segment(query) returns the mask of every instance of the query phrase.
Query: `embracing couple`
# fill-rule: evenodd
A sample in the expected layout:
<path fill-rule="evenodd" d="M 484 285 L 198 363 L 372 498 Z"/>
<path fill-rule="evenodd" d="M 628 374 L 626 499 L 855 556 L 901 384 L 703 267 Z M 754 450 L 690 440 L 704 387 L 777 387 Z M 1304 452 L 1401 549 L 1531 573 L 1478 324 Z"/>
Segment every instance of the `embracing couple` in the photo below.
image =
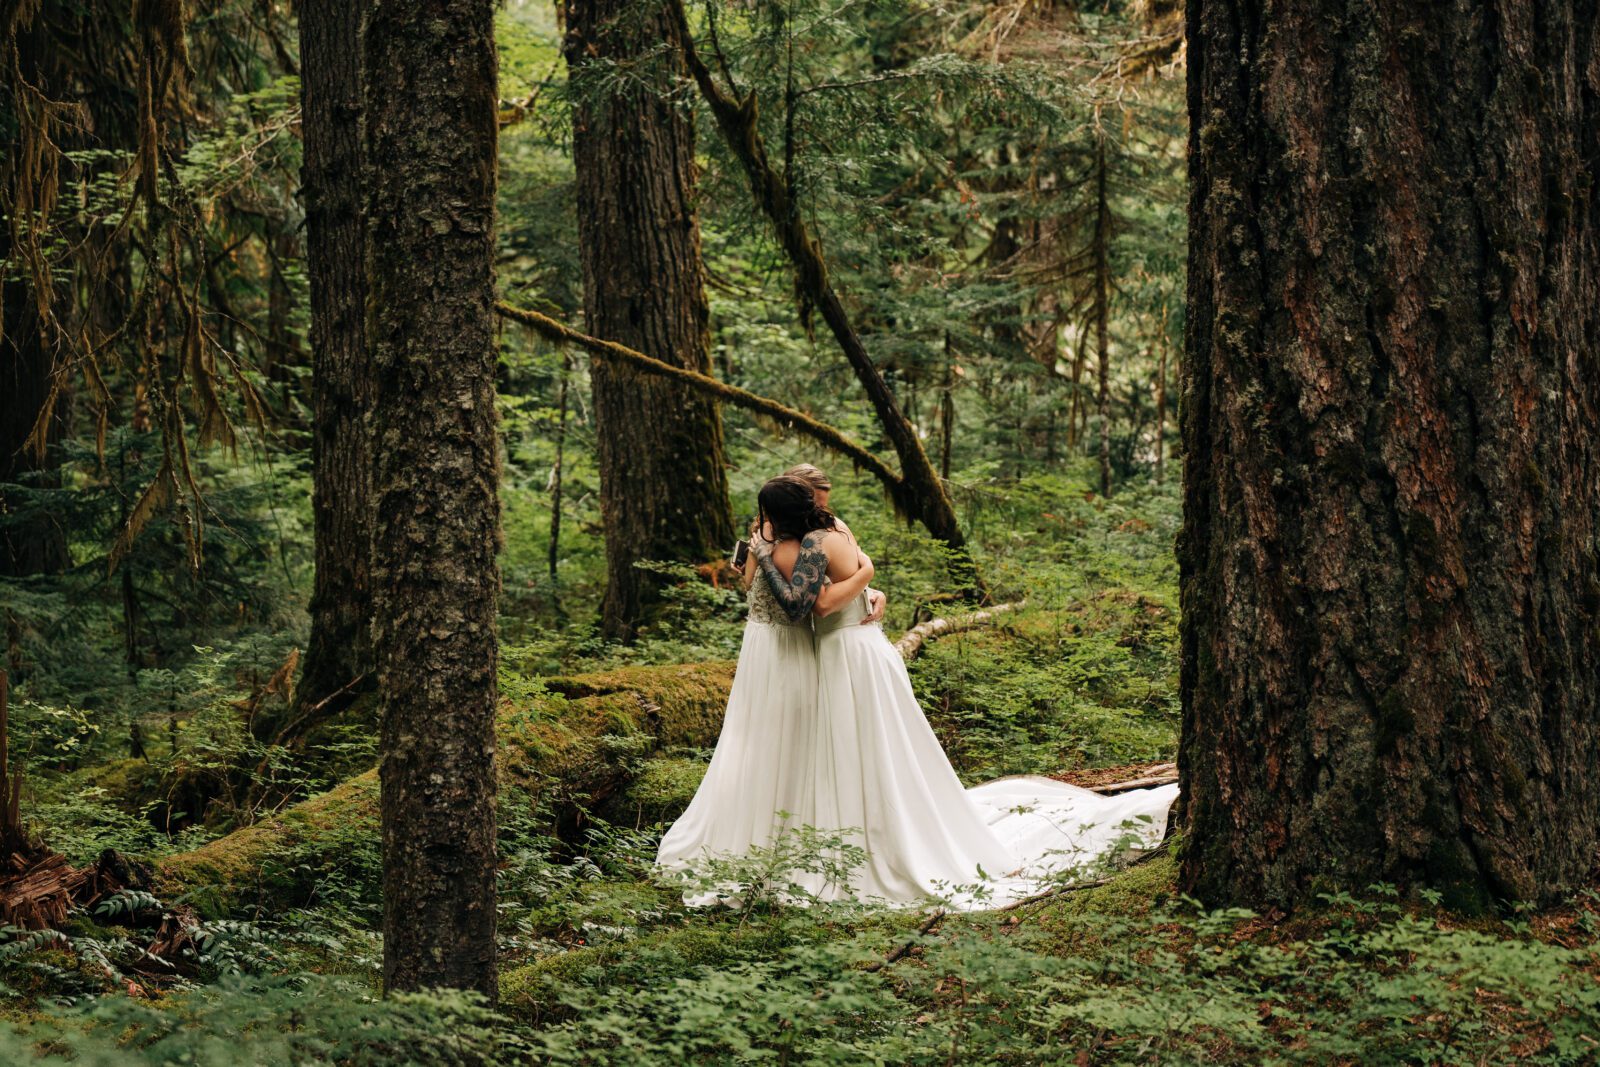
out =
<path fill-rule="evenodd" d="M 669 872 L 694 872 L 697 860 L 740 857 L 804 826 L 842 835 L 866 854 L 846 883 L 799 869 L 789 879 L 818 900 L 854 899 L 904 905 L 938 899 L 953 907 L 989 907 L 1036 892 L 1043 881 L 1095 861 L 1114 846 L 1160 841 L 1176 785 L 1107 797 L 1043 777 L 1013 776 L 966 789 L 961 784 L 918 705 L 903 659 L 881 630 L 883 597 L 868 587 L 875 569 L 847 526 L 827 509 L 829 481 L 809 464 L 793 469 L 763 485 L 744 569 L 749 615 L 724 721 L 712 760 L 692 803 L 662 839 L 656 862 Z M 715 904 L 717 891 L 686 892 L 689 904 Z"/>

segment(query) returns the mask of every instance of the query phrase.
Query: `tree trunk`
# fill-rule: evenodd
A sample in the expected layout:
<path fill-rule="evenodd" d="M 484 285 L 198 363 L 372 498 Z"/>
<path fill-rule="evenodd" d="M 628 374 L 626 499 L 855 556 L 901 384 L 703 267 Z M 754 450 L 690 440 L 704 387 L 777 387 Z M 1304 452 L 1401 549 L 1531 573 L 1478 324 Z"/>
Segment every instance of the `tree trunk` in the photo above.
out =
<path fill-rule="evenodd" d="M 370 451 L 363 420 L 371 401 L 371 370 L 366 341 L 366 246 L 362 208 L 360 32 L 369 0 L 305 0 L 299 19 L 302 71 L 303 184 L 306 208 L 313 370 L 313 495 L 315 574 L 311 606 L 311 630 L 298 698 L 303 708 L 319 705 L 338 692 L 352 696 L 371 680 L 370 491 Z"/>
<path fill-rule="evenodd" d="M 1291 905 L 1329 887 L 1434 886 L 1464 910 L 1503 900 L 1549 900 L 1591 872 L 1600 834 L 1600 564 L 1597 560 L 1600 424 L 1600 204 L 1591 187 L 1600 145 L 1600 20 L 1594 6 L 1517 2 L 1497 6 L 1299 0 L 1270 10 L 1232 0 L 1192 0 L 1188 9 L 1191 197 L 1188 326 L 1180 420 L 1186 456 L 1181 561 L 1184 731 L 1180 760 L 1189 826 L 1182 880 L 1202 901 Z"/>
<path fill-rule="evenodd" d="M 369 329 L 372 359 L 373 641 L 382 705 L 381 746 L 385 985 L 389 991 L 448 985 L 496 994 L 494 714 L 495 710 L 498 507 L 493 276 L 497 122 L 496 60 L 492 0 L 375 0 L 365 34 Z"/>
<path fill-rule="evenodd" d="M 1100 490 L 1103 497 L 1112 494 L 1110 441 L 1111 435 L 1109 372 L 1109 330 L 1110 268 L 1109 263 L 1110 217 L 1107 189 L 1107 168 L 1103 136 L 1096 143 L 1096 212 L 1093 238 L 1094 280 L 1094 307 L 1097 359 L 1097 416 L 1099 427 L 1099 462 Z"/>
<path fill-rule="evenodd" d="M 676 56 L 640 60 L 672 36 L 672 24 L 661 9 L 641 12 L 625 0 L 568 0 L 565 53 L 579 96 L 572 129 L 587 332 L 699 373 L 710 373 L 709 322 L 695 193 L 694 130 L 688 115 L 668 98 Z M 603 630 L 613 638 L 632 639 L 658 596 L 659 580 L 634 565 L 646 559 L 701 563 L 719 556 L 734 540 L 719 405 L 704 394 L 608 361 L 593 361 L 590 368 L 607 558 L 607 587 L 602 607 Z M 585 87 L 584 68 L 589 63 L 657 64 L 642 71 L 654 85 L 601 95 Z"/>

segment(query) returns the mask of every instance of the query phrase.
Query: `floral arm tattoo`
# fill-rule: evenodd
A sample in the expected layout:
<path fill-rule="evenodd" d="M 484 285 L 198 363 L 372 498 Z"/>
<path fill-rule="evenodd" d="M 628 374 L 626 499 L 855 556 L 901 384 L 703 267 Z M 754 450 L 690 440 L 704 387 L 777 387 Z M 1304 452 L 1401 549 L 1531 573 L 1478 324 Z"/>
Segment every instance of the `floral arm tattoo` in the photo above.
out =
<path fill-rule="evenodd" d="M 772 560 L 770 543 L 756 550 L 756 559 L 780 607 L 792 622 L 800 622 L 811 611 L 823 587 L 827 582 L 828 556 L 822 547 L 827 531 L 817 530 L 808 534 L 802 539 L 799 553 L 790 577 L 785 578 Z"/>

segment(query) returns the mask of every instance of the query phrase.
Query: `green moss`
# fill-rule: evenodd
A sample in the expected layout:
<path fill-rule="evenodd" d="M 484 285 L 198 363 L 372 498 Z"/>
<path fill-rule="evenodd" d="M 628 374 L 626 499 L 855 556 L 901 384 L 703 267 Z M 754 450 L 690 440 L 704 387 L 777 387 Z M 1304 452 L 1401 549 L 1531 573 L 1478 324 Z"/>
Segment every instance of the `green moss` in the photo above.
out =
<path fill-rule="evenodd" d="M 517 1022 L 544 1025 L 563 1017 L 567 1013 L 553 994 L 562 986 L 577 983 L 603 987 L 626 982 L 631 974 L 648 974 L 654 982 L 689 976 L 701 968 L 719 966 L 733 959 L 769 955 L 788 947 L 794 937 L 781 925 L 747 927 L 737 932 L 720 925 L 690 926 L 652 932 L 631 941 L 576 949 L 506 969 L 500 976 L 500 1009 Z"/>
<path fill-rule="evenodd" d="M 662 745 L 703 746 L 715 741 L 732 676 L 732 663 L 636 667 L 550 680 L 544 692 L 522 707 L 505 703 L 499 719 L 498 758 L 501 782 L 535 791 L 557 786 L 563 804 L 582 806 L 602 803 L 629 784 L 640 756 Z M 376 842 L 378 819 L 377 770 L 368 770 L 263 822 L 232 832 L 199 848 L 161 860 L 157 866 L 166 892 L 194 891 L 196 904 L 209 914 L 224 914 L 247 895 L 282 901 L 304 895 L 329 868 L 344 861 L 353 841 Z M 661 768 L 640 796 L 661 811 L 669 810 L 681 795 L 686 767 Z"/>
<path fill-rule="evenodd" d="M 670 757 L 647 760 L 619 798 L 614 813 L 617 818 L 640 825 L 669 821 L 678 817 L 690 802 L 704 777 L 707 765 L 703 761 L 685 758 Z"/>
<path fill-rule="evenodd" d="M 1041 906 L 1041 920 L 1047 924 L 1051 921 L 1095 915 L 1140 916 L 1147 914 L 1153 907 L 1177 895 L 1178 861 L 1171 847 L 1161 854 L 1130 867 L 1116 875 L 1105 885 L 1067 892 Z"/>
<path fill-rule="evenodd" d="M 137 814 L 147 803 L 161 799 L 163 791 L 160 771 L 155 765 L 143 759 L 122 758 L 78 769 L 61 776 L 53 785 L 52 792 L 61 795 L 78 793 L 86 789 L 97 788 L 104 791 L 105 798 L 120 809 Z"/>

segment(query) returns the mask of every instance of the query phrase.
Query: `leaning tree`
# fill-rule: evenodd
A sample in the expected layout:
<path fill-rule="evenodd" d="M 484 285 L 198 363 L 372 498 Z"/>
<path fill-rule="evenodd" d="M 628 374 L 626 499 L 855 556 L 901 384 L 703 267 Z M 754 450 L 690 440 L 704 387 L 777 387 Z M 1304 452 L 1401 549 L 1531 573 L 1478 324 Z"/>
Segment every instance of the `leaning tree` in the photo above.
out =
<path fill-rule="evenodd" d="M 494 381 L 496 350 L 492 305 L 498 97 L 492 0 L 374 0 L 365 30 L 364 72 L 369 340 L 371 348 L 372 637 L 381 697 L 381 818 L 384 859 L 384 977 L 389 991 L 444 985 L 496 993 L 494 716 L 497 690 L 498 474 Z"/>
<path fill-rule="evenodd" d="M 1591 871 L 1600 838 L 1600 558 L 1600 205 L 1593 182 L 1600 151 L 1600 17 L 1594 5 L 1514 0 L 1507 4 L 1295 0 L 1270 7 L 1240 0 L 1190 0 L 1188 18 L 1191 197 L 1187 359 L 1181 420 L 1186 454 L 1181 560 L 1183 737 L 1180 764 L 1189 826 L 1182 881 L 1204 901 L 1291 905 L 1327 886 L 1434 886 L 1458 907 L 1547 898 Z"/>

